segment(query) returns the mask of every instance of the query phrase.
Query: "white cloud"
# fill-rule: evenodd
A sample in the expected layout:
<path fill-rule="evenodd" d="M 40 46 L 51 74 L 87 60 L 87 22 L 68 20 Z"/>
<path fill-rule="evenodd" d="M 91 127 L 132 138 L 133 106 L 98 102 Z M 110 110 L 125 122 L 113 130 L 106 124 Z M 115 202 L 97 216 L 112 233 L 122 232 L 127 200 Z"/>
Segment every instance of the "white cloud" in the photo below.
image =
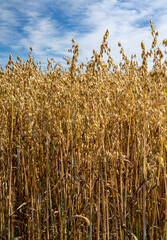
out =
<path fill-rule="evenodd" d="M 121 41 L 126 53 L 130 56 L 132 53 L 136 53 L 139 60 L 141 52 L 140 43 L 144 41 L 147 49 L 149 48 L 152 40 L 151 31 L 149 24 L 150 18 L 158 31 L 159 29 L 159 42 L 164 38 L 167 38 L 166 33 L 167 12 L 166 1 L 162 0 L 157 1 L 145 0 L 138 1 L 138 0 L 121 1 L 117 0 L 95 0 L 91 1 L 85 0 L 70 0 L 72 1 L 59 0 L 55 1 L 51 0 L 41 0 L 37 1 L 31 0 L 27 1 L 15 0 L 9 0 L 7 3 L 3 0 L 0 12 L 0 21 L 4 24 L 0 25 L 1 36 L 0 43 L 18 50 L 23 48 L 28 49 L 31 45 L 34 50 L 34 54 L 38 60 L 50 57 L 56 57 L 60 62 L 60 56 L 63 55 L 69 56 L 67 49 L 71 47 L 71 38 L 75 38 L 80 47 L 80 60 L 85 61 L 86 57 L 90 58 L 92 54 L 93 49 L 99 49 L 101 43 L 106 29 L 110 30 L 109 41 L 112 51 L 112 56 L 117 63 L 120 60 L 119 49 L 116 42 Z"/>
<path fill-rule="evenodd" d="M 19 36 L 19 34 L 16 30 L 16 29 L 19 25 L 18 19 L 16 13 L 10 9 L 6 9 L 3 3 L 0 9 L 0 44 L 2 44 L 7 45 L 11 43 L 11 41 L 15 41 Z M 14 35 L 14 39 L 13 37 Z"/>
<path fill-rule="evenodd" d="M 117 1 L 100 1 L 102 2 L 93 5 L 88 8 L 87 13 L 87 18 L 83 20 L 83 24 L 85 24 L 92 29 L 91 33 L 85 35 L 81 37 L 80 41 L 82 45 L 82 49 L 87 49 L 86 50 L 86 54 L 90 50 L 94 48 L 98 48 L 99 44 L 99 36 L 101 36 L 101 40 L 104 33 L 107 28 L 110 30 L 109 42 L 112 48 L 112 52 L 114 60 L 117 62 L 121 59 L 118 55 L 117 41 L 121 41 L 124 48 L 129 57 L 132 54 L 136 53 L 140 62 L 141 49 L 140 45 L 141 41 L 144 41 L 147 49 L 149 50 L 152 41 L 151 32 L 151 28 L 149 24 L 150 19 L 153 19 L 153 23 L 158 23 L 157 26 L 164 30 L 166 29 L 167 15 L 164 13 L 167 13 L 166 9 L 163 9 L 163 21 L 161 15 L 157 16 L 156 13 L 157 8 L 160 9 L 163 7 L 164 1 L 161 1 L 159 7 L 157 3 L 152 7 L 152 1 L 129 1 L 129 3 L 125 2 L 122 3 Z M 160 41 L 163 39 L 160 35 Z M 111 3 L 109 7 L 109 2 Z M 85 51 L 83 50 L 83 55 Z"/>
<path fill-rule="evenodd" d="M 40 60 L 40 58 L 45 59 L 48 57 L 52 57 L 62 55 L 62 56 L 66 54 L 68 49 L 70 45 L 71 40 L 75 34 L 75 32 L 64 32 L 62 27 L 60 26 L 58 22 L 49 18 L 36 18 L 35 21 L 29 22 L 30 23 L 23 28 L 23 29 L 25 36 L 25 37 L 21 39 L 19 45 L 28 49 L 28 47 L 32 46 L 34 50 L 34 55 L 38 58 L 36 59 Z"/>

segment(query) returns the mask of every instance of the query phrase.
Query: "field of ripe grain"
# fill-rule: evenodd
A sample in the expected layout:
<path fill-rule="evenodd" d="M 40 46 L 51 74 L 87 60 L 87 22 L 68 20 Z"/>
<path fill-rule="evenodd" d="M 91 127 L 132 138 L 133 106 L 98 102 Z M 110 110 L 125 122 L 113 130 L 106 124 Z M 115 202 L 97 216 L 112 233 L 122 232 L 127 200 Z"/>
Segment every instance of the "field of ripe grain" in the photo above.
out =
<path fill-rule="evenodd" d="M 94 49 L 92 59 L 85 64 L 77 65 L 79 49 L 74 39 L 72 48 L 73 56 L 71 60 L 65 58 L 68 70 L 48 59 L 48 71 L 43 72 L 35 62 L 30 50 L 29 59 L 24 62 L 20 58 L 14 63 L 11 54 L 6 69 L 1 68 L 0 73 L 0 239 L 15 239 L 42 240 L 56 239 L 65 240 L 120 240 L 129 239 L 148 240 L 167 239 L 167 166 L 166 162 L 167 146 L 167 63 L 165 55 L 157 45 L 157 35 L 151 22 L 153 41 L 151 49 L 147 51 L 141 42 L 142 66 L 137 63 L 134 56 L 129 60 L 118 42 L 122 59 L 118 67 L 114 62 L 111 56 L 107 41 L 108 33 L 107 30 L 98 54 Z M 147 60 L 151 56 L 154 63 L 152 70 L 148 71 Z M 105 63 L 102 57 L 106 54 L 108 59 Z M 167 46 L 167 42 L 165 39 L 161 45 Z"/>

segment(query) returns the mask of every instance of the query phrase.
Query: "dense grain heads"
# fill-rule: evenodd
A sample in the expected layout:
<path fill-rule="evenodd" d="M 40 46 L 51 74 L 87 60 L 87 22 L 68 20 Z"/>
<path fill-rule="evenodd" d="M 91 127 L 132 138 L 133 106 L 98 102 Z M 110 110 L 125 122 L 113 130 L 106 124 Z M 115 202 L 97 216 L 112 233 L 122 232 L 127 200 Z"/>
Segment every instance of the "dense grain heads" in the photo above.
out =
<path fill-rule="evenodd" d="M 1 68 L 0 75 L 0 194 L 0 235 L 2 239 L 86 239 L 147 239 L 166 239 L 167 229 L 167 208 L 166 155 L 167 147 L 166 140 L 167 132 L 166 127 L 167 117 L 166 112 L 167 78 L 166 69 L 167 61 L 164 57 L 166 53 L 161 50 L 157 44 L 157 35 L 151 22 L 153 41 L 151 49 L 147 50 L 143 41 L 141 45 L 141 54 L 143 62 L 140 66 L 135 59 L 135 54 L 128 59 L 120 42 L 118 44 L 123 59 L 117 67 L 111 56 L 107 40 L 109 32 L 105 34 L 99 51 L 93 50 L 92 58 L 86 63 L 78 64 L 79 46 L 73 39 L 70 51 L 73 55 L 71 59 L 64 58 L 67 63 L 67 70 L 53 60 L 48 59 L 47 71 L 43 72 L 32 56 L 32 47 L 28 59 L 25 63 L 19 56 L 15 64 L 10 54 L 8 63 L 5 69 Z M 149 73 L 147 63 L 150 56 L 154 64 L 152 69 Z M 166 47 L 166 39 L 161 43 Z M 108 57 L 104 62 L 104 55 Z"/>

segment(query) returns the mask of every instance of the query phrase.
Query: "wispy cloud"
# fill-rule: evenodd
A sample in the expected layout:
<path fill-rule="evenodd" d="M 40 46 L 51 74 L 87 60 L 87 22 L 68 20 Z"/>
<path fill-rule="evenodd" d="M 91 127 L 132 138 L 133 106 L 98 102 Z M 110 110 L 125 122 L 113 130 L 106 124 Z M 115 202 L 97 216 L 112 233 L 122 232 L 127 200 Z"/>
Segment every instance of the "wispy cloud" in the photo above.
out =
<path fill-rule="evenodd" d="M 166 37 L 167 9 L 165 0 L 153 1 L 147 0 L 143 1 L 131 0 L 127 1 L 119 0 L 95 0 L 91 1 L 85 0 L 73 0 L 69 1 L 61 0 L 41 0 L 37 1 L 31 0 L 27 1 L 13 0 L 6 1 L 2 0 L 0 11 L 0 32 L 1 30 L 0 45 L 6 48 L 8 47 L 16 54 L 22 52 L 24 58 L 29 46 L 33 46 L 35 58 L 44 62 L 47 57 L 55 57 L 55 60 L 62 62 L 62 55 L 70 56 L 67 50 L 71 47 L 71 40 L 74 36 L 80 47 L 80 61 L 85 61 L 86 57 L 90 58 L 92 54 L 92 49 L 98 49 L 102 41 L 103 36 L 107 28 L 110 32 L 109 39 L 109 44 L 112 50 L 112 55 L 116 62 L 120 61 L 119 50 L 116 42 L 121 41 L 126 53 L 130 56 L 132 53 L 136 53 L 140 62 L 140 42 L 144 40 L 146 47 L 149 48 L 152 40 L 150 32 L 150 27 L 149 22 L 151 18 L 155 26 L 160 34 L 159 41 Z M 6 50 L 1 55 L 2 63 L 4 58 Z"/>

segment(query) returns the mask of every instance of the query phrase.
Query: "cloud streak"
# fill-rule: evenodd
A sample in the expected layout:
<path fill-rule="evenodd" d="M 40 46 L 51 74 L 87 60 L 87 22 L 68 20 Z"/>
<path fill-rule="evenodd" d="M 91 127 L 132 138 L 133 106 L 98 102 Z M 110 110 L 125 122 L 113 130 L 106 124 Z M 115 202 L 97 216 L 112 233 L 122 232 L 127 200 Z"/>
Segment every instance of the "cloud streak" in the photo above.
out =
<path fill-rule="evenodd" d="M 140 62 L 140 56 L 141 52 L 140 45 L 141 41 L 144 40 L 146 47 L 149 48 L 152 40 L 151 35 L 151 29 L 149 23 L 151 18 L 156 29 L 159 30 L 160 36 L 159 41 L 167 37 L 166 32 L 167 12 L 166 1 L 162 0 L 154 2 L 149 0 L 141 1 L 132 0 L 130 1 L 108 0 L 91 1 L 85 0 L 70 0 L 72 1 L 59 0 L 55 1 L 51 0 L 30 1 L 10 0 L 7 2 L 2 0 L 0 15 L 0 26 L 1 36 L 0 41 L 1 47 L 8 48 L 15 53 L 13 54 L 22 53 L 23 57 L 27 54 L 29 46 L 33 46 L 34 54 L 37 60 L 41 60 L 43 63 L 47 62 L 43 59 L 54 57 L 56 61 L 63 63 L 62 55 L 70 56 L 67 50 L 71 47 L 71 39 L 75 38 L 80 47 L 80 61 L 85 61 L 86 57 L 90 58 L 92 54 L 93 49 L 99 49 L 104 34 L 107 28 L 110 32 L 109 39 L 109 44 L 112 50 L 112 56 L 117 63 L 120 61 L 119 50 L 116 42 L 121 41 L 126 53 L 130 56 L 132 53 L 136 53 Z M 1 56 L 1 63 L 6 58 L 5 53 L 6 49 Z"/>

